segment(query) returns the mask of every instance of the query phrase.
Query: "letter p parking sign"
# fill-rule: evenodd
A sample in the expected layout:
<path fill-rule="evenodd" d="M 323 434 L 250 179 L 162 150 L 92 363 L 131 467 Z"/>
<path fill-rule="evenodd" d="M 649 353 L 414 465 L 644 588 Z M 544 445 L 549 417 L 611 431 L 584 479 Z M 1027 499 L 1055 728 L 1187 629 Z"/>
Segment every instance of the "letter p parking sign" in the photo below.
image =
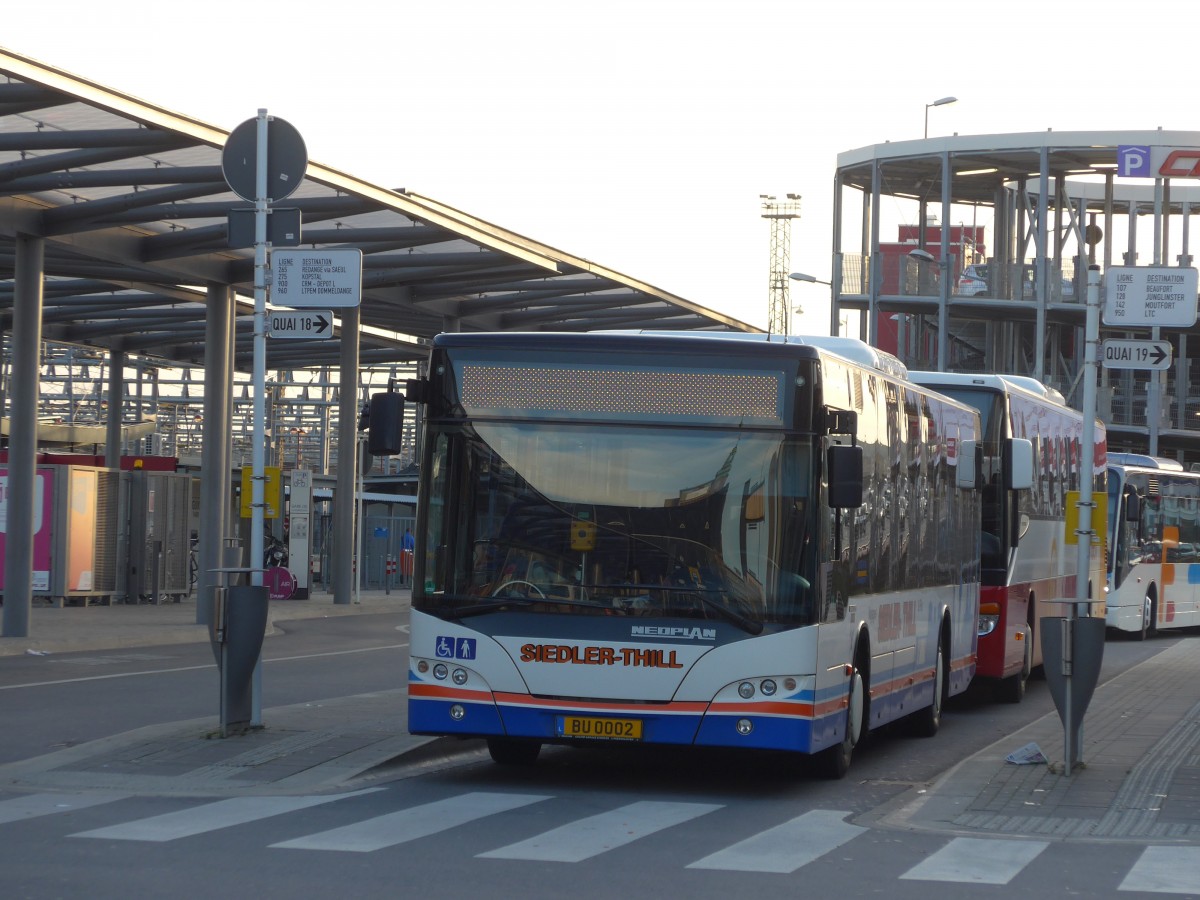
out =
<path fill-rule="evenodd" d="M 1125 177 L 1153 177 L 1151 169 L 1151 150 L 1150 146 L 1132 145 L 1119 145 L 1118 150 L 1118 175 Z"/>

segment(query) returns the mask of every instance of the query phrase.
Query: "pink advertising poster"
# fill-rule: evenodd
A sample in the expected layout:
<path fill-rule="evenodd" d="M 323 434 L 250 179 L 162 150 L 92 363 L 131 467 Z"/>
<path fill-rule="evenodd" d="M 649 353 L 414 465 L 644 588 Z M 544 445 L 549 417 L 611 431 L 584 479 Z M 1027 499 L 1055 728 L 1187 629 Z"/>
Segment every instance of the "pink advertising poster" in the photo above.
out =
<path fill-rule="evenodd" d="M 48 593 L 50 589 L 51 539 L 52 520 L 53 470 L 38 468 L 35 477 L 34 500 L 34 530 L 32 588 L 35 593 Z M 8 504 L 8 473 L 6 467 L 0 467 L 0 591 L 5 587 L 4 556 L 7 533 L 9 529 Z"/>

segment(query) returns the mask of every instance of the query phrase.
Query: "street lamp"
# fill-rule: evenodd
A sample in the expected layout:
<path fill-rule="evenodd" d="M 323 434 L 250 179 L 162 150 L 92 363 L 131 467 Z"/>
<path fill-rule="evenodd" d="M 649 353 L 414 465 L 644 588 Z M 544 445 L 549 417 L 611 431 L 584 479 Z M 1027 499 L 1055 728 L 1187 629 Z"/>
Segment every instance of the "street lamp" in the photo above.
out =
<path fill-rule="evenodd" d="M 831 286 L 831 282 L 822 280 L 808 274 L 799 272 L 792 272 L 788 277 L 793 280 L 809 283 L 817 283 Z"/>
<path fill-rule="evenodd" d="M 950 104 L 957 102 L 957 98 L 953 96 L 947 96 L 934 101 L 930 103 L 925 104 L 925 114 L 924 137 L 928 138 L 928 110 L 932 107 L 937 107 Z"/>
<path fill-rule="evenodd" d="M 816 283 L 831 286 L 831 282 L 822 280 L 806 273 L 794 272 L 789 274 L 789 279 L 807 283 Z M 802 314 L 803 310 L 797 307 L 792 310 L 794 315 Z"/>

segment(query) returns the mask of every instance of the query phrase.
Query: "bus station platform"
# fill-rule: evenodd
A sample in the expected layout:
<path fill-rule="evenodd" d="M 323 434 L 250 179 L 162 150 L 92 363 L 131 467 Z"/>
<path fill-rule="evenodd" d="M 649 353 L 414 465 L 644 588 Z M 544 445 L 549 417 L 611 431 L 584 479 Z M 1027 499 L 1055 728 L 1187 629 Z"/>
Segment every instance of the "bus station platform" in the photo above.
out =
<path fill-rule="evenodd" d="M 1161 652 L 1097 687 L 1083 724 L 1083 764 L 1062 775 L 1063 728 L 1055 710 L 966 759 L 929 784 L 916 785 L 885 806 L 855 819 L 859 825 L 971 835 L 1035 836 L 1044 840 L 1129 840 L 1200 845 L 1200 657 L 1194 635 L 1182 635 Z M 432 764 L 445 755 L 445 742 L 407 735 L 405 686 L 396 689 L 263 710 L 263 728 L 222 740 L 217 716 L 151 726 L 0 767 L 0 786 L 17 791 L 92 791 L 195 796 L 288 795 L 344 791 L 392 776 L 418 763 Z M 49 653 L 207 640 L 207 627 L 195 624 L 193 604 L 33 610 L 35 639 L 1 639 L 0 654 Z M 331 596 L 271 603 L 269 630 L 287 619 L 400 611 L 408 608 L 409 591 L 363 592 L 358 605 L 334 605 Z M 1005 758 L 1027 744 L 1037 744 L 1048 763 L 1016 765 Z"/>
<path fill-rule="evenodd" d="M 1064 728 L 1055 710 L 956 765 L 933 784 L 901 798 L 877 819 L 881 824 L 966 835 L 978 834 L 1040 837 L 1044 839 L 1122 839 L 1200 844 L 1200 647 L 1195 636 L 1186 633 L 1169 648 L 1097 687 L 1082 724 L 1082 764 L 1073 765 L 1069 776 L 1063 774 Z M 1034 743 L 1048 762 L 1041 764 L 1015 764 L 1007 757 Z"/>
<path fill-rule="evenodd" d="M 45 791 L 102 791 L 139 794 L 226 796 L 250 794 L 292 795 L 341 790 L 369 773 L 430 743 L 432 739 L 407 734 L 407 693 L 400 670 L 397 689 L 262 709 L 262 727 L 221 739 L 217 695 L 212 716 L 145 727 L 37 757 L 0 766 L 0 786 L 11 789 Z M 32 607 L 29 637 L 0 637 L 0 657 L 65 653 L 209 642 L 208 625 L 197 624 L 195 602 L 75 607 Z M 358 603 L 334 604 L 332 594 L 316 591 L 307 599 L 269 602 L 267 640 L 290 620 L 402 612 L 410 607 L 410 589 L 360 591 Z"/>

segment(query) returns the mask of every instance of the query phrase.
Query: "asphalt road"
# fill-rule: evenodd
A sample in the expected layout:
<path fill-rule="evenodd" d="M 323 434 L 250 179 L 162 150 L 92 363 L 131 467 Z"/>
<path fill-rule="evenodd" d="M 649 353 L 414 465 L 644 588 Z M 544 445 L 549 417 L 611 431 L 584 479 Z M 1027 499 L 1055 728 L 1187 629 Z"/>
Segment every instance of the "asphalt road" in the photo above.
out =
<path fill-rule="evenodd" d="M 1034 679 L 1022 705 L 997 705 L 982 688 L 954 700 L 935 739 L 911 738 L 895 727 L 868 739 L 844 781 L 821 781 L 792 757 L 642 748 L 581 750 L 549 747 L 534 768 L 493 766 L 479 742 L 444 743 L 391 769 L 364 791 L 296 797 L 247 796 L 230 798 L 99 795 L 27 795 L 0 789 L 0 869 L 6 897 L 254 896 L 291 898 L 353 893 L 354 897 L 554 897 L 841 898 L 881 894 L 898 899 L 996 897 L 1001 889 L 1029 898 L 1135 896 L 1153 883 L 1153 849 L 1138 844 L 997 839 L 983 841 L 873 826 L 871 816 L 962 759 L 1054 709 L 1045 682 Z M 0 761 L 20 758 L 144 725 L 215 714 L 218 677 L 207 645 L 0 659 Z M 405 615 L 295 621 L 265 647 L 264 707 L 395 688 L 405 673 Z M 1106 646 L 1104 679 L 1113 676 L 1184 637 L 1165 637 L 1143 644 L 1114 640 Z"/>

